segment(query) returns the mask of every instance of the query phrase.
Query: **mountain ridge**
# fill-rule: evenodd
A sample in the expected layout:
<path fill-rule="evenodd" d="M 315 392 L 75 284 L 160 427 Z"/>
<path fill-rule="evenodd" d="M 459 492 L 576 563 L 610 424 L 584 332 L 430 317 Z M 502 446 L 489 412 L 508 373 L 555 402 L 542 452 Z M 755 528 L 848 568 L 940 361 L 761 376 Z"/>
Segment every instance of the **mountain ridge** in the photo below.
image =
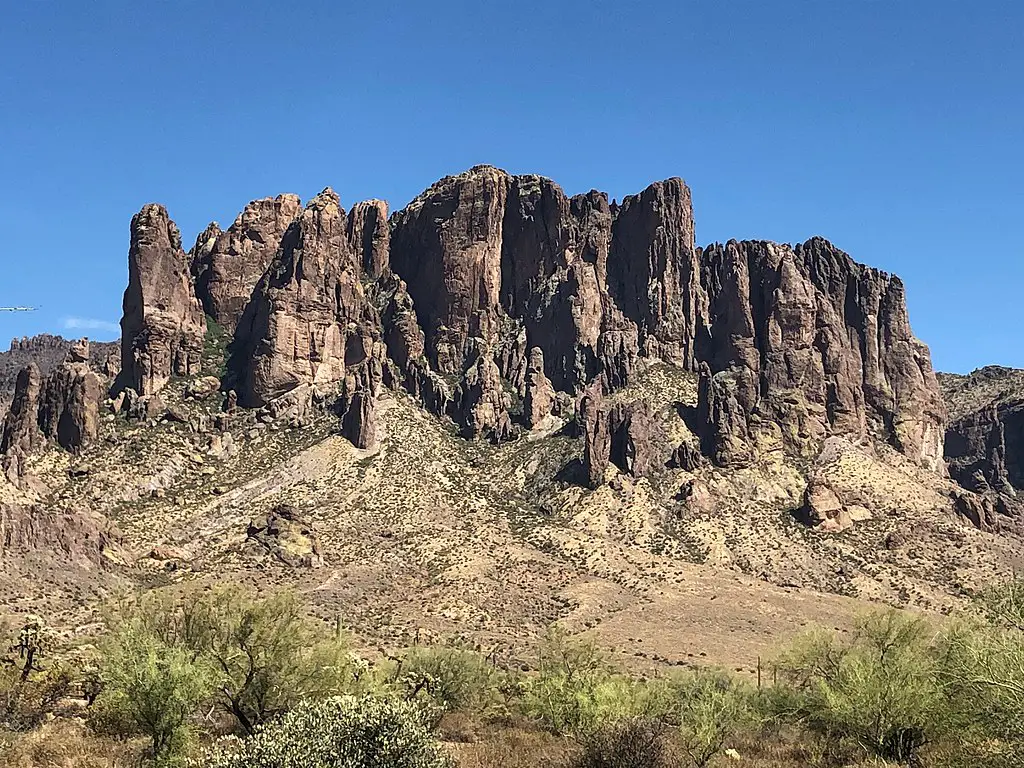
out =
<path fill-rule="evenodd" d="M 679 177 L 658 182 L 616 204 L 597 191 L 569 197 L 550 179 L 481 166 L 437 182 L 397 213 L 375 199 L 345 209 L 329 187 L 305 204 L 291 194 L 251 201 L 226 230 L 211 224 L 188 251 L 165 208 L 147 204 L 131 222 L 120 363 L 98 370 L 81 357 L 25 383 L 3 428 L 5 480 L 0 481 L 0 508 L 15 537 L 2 557 L 8 595 L 31 595 L 30 566 L 43 568 L 56 586 L 34 606 L 86 622 L 95 603 L 74 596 L 124 583 L 171 589 L 184 581 L 225 579 L 296 584 L 314 596 L 318 611 L 341 613 L 369 643 L 410 632 L 421 608 L 433 631 L 470 630 L 520 644 L 555 617 L 582 627 L 640 622 L 644 605 L 670 605 L 679 625 L 664 632 L 697 632 L 677 614 L 691 580 L 712 591 L 738 578 L 750 594 L 780 601 L 786 589 L 871 600 L 949 611 L 970 587 L 1020 565 L 1019 512 L 1001 489 L 962 486 L 946 475 L 947 407 L 926 346 L 912 335 L 900 278 L 860 264 L 821 237 L 793 246 L 759 240 L 696 246 L 690 190 Z M 757 622 L 744 629 L 751 649 L 765 639 Z M 395 613 L 393 624 L 373 623 L 377 604 Z"/>

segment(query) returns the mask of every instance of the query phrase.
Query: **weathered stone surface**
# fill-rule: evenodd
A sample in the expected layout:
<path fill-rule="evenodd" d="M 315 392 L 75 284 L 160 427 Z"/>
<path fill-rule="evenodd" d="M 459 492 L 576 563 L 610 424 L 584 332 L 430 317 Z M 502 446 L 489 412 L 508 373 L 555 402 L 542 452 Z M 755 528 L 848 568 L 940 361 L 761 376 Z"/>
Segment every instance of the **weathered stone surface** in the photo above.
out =
<path fill-rule="evenodd" d="M 544 373 L 544 362 L 543 351 L 538 346 L 530 350 L 529 363 L 526 378 L 523 416 L 528 428 L 534 428 L 541 424 L 551 413 L 555 398 L 555 393 L 550 381 Z"/>
<path fill-rule="evenodd" d="M 468 437 L 487 436 L 496 441 L 505 440 L 512 436 L 512 424 L 508 409 L 511 403 L 511 398 L 504 388 L 498 367 L 489 355 L 480 355 L 474 364 L 470 366 L 454 395 L 454 414 L 461 422 L 464 434 Z"/>
<path fill-rule="evenodd" d="M 701 432 L 702 450 L 716 465 L 724 467 L 737 467 L 749 464 L 754 454 L 750 433 L 749 416 L 752 412 L 751 402 L 753 395 L 749 380 L 749 370 L 742 368 L 730 368 L 713 375 L 706 362 L 700 364 L 697 415 L 699 428 Z"/>
<path fill-rule="evenodd" d="M 68 451 L 76 451 L 94 440 L 98 433 L 98 419 L 99 405 L 103 395 L 100 379 L 85 362 L 68 362 L 53 371 L 47 379 L 40 399 L 38 421 L 43 434 Z M 84 359 L 88 359 L 88 347 L 86 343 Z"/>
<path fill-rule="evenodd" d="M 964 376 L 949 374 L 940 374 L 943 391 L 950 405 L 950 423 L 945 434 L 945 455 L 951 477 L 968 489 L 981 494 L 998 493 L 1013 501 L 1024 489 L 1024 371 L 998 366 L 987 366 Z"/>
<path fill-rule="evenodd" d="M 361 261 L 363 271 L 369 278 L 379 278 L 390 269 L 390 227 L 388 221 L 388 207 L 386 202 L 379 200 L 370 200 L 355 204 L 348 215 L 346 229 L 350 245 L 353 251 Z"/>
<path fill-rule="evenodd" d="M 79 345 L 75 355 L 81 352 L 80 340 L 71 340 L 47 334 L 11 340 L 9 351 L 0 352 L 0 421 L 2 421 L 13 397 L 17 378 L 21 371 L 30 364 L 36 365 L 44 379 L 52 370 L 63 362 L 67 361 L 73 346 Z M 89 361 L 93 370 L 112 380 L 118 374 L 120 363 L 119 342 L 92 342 L 88 346 Z"/>
<path fill-rule="evenodd" d="M 696 352 L 715 375 L 702 390 L 700 409 L 716 461 L 729 463 L 728 455 L 744 455 L 753 416 L 780 425 L 785 447 L 795 453 L 810 456 L 828 433 L 888 442 L 913 461 L 933 471 L 942 472 L 940 441 L 945 412 L 926 346 L 913 337 L 907 317 L 904 289 L 899 279 L 858 264 L 828 242 L 817 237 L 794 249 L 766 242 L 735 242 L 711 247 L 701 253 L 702 285 L 708 296 L 708 316 L 698 334 Z"/>
<path fill-rule="evenodd" d="M 54 507 L 40 504 L 24 505 L 0 504 L 0 561 L 13 554 L 44 552 L 55 561 L 77 562 L 103 566 L 122 563 L 119 549 L 123 536 L 116 526 L 101 514 L 85 508 Z"/>
<path fill-rule="evenodd" d="M 369 352 L 364 363 L 357 367 L 349 370 L 345 380 L 343 392 L 337 405 L 342 421 L 342 434 L 359 449 L 369 449 L 375 447 L 378 442 L 376 404 L 383 376 L 381 362 L 382 350 L 378 348 Z"/>
<path fill-rule="evenodd" d="M 825 483 L 812 479 L 805 490 L 802 505 L 795 513 L 798 520 L 807 525 L 815 527 L 827 532 L 838 532 L 853 526 L 853 521 L 849 513 L 833 489 Z"/>
<path fill-rule="evenodd" d="M 42 449 L 48 439 L 69 451 L 77 451 L 97 438 L 99 426 L 99 406 L 104 392 L 99 376 L 89 366 L 89 343 L 84 340 L 72 347 L 67 361 L 58 366 L 44 379 L 36 365 L 30 364 L 19 375 L 11 408 L 6 417 L 0 437 L 0 453 L 5 473 L 15 484 L 24 473 L 25 459 Z"/>
<path fill-rule="evenodd" d="M 236 334 L 230 366 L 236 375 L 239 402 L 246 407 L 259 407 L 304 383 L 323 388 L 344 381 L 346 366 L 362 363 L 363 344 L 351 343 L 354 336 L 380 336 L 380 322 L 373 307 L 367 303 L 360 280 L 361 270 L 359 260 L 351 249 L 346 233 L 345 214 L 334 191 L 327 189 L 314 197 L 284 235 L 280 250 L 256 288 Z"/>
<path fill-rule="evenodd" d="M 286 230 L 302 211 L 300 199 L 296 195 L 285 194 L 272 198 L 264 198 L 250 202 L 227 230 L 223 231 L 215 224 L 211 224 L 199 237 L 191 252 L 191 272 L 195 281 L 196 292 L 206 312 L 229 333 L 233 332 L 239 321 L 256 285 L 272 261 Z"/>
<path fill-rule="evenodd" d="M 43 436 L 38 427 L 39 402 L 42 388 L 42 377 L 36 364 L 31 364 L 19 374 L 13 401 L 5 419 L 0 445 L 4 472 L 12 482 L 17 484 L 24 471 L 24 462 L 26 458 L 36 452 L 43 443 Z"/>
<path fill-rule="evenodd" d="M 611 435 L 610 454 L 611 461 L 622 470 L 635 477 L 641 477 L 651 475 L 656 467 L 664 464 L 664 459 L 658 461 L 657 456 L 663 444 L 663 436 L 646 399 L 625 404 L 619 404 L 609 412 L 609 431 Z"/>
<path fill-rule="evenodd" d="M 611 447 L 611 437 L 608 420 L 608 415 L 603 403 L 599 390 L 593 390 L 583 395 L 580 402 L 580 422 L 584 445 L 584 451 L 582 459 L 585 476 L 590 487 L 595 489 L 604 482 L 604 477 L 610 461 Z"/>
<path fill-rule="evenodd" d="M 307 515 L 301 513 L 293 506 L 282 504 L 271 510 L 262 520 L 250 522 L 247 529 L 247 539 L 260 549 L 269 553 L 286 565 L 293 567 L 317 567 L 324 564 L 318 539 L 311 521 Z"/>
<path fill-rule="evenodd" d="M 362 396 L 358 368 L 374 358 L 377 381 L 412 394 L 433 412 L 451 416 L 467 436 L 503 439 L 513 434 L 509 413 L 513 397 L 523 397 L 523 422 L 531 428 L 547 417 L 556 396 L 576 397 L 596 386 L 605 394 L 625 387 L 654 360 L 701 373 L 695 428 L 703 451 L 719 466 L 745 466 L 765 447 L 809 459 L 829 435 L 888 443 L 922 466 L 940 472 L 944 412 L 926 347 L 911 336 L 901 281 L 861 265 L 819 237 L 795 247 L 752 241 L 696 248 L 690 190 L 678 177 L 660 181 L 614 206 L 597 190 L 570 198 L 550 179 L 479 166 L 436 183 L 388 221 L 385 202 L 358 202 L 347 216 L 335 194 L 327 189 L 301 210 L 290 195 L 251 203 L 228 232 L 210 229 L 198 240 L 192 264 L 206 308 L 219 319 L 237 315 L 256 273 L 268 264 L 240 318 L 231 348 L 227 388 L 236 386 L 242 406 L 261 407 L 302 386 L 338 391 L 345 432 L 358 444 L 370 444 L 375 430 L 374 399 Z M 645 439 L 634 445 L 627 427 L 622 444 L 641 451 L 640 458 L 609 446 L 607 458 L 627 472 L 644 474 L 663 462 L 643 456 Z M 133 236 L 133 252 L 176 252 L 170 233 L 161 241 Z M 654 424 L 653 414 L 637 412 L 637 424 Z M 680 460 L 695 467 L 693 455 Z"/>
<path fill-rule="evenodd" d="M 608 266 L 610 289 L 623 313 L 635 323 L 640 333 L 640 346 L 645 355 L 690 368 L 694 366 L 694 347 L 699 321 L 705 310 L 706 299 L 701 287 L 697 250 L 694 243 L 694 227 L 690 190 L 680 178 L 673 178 L 652 185 L 638 195 L 626 197 L 615 215 Z"/>
<path fill-rule="evenodd" d="M 205 316 L 193 286 L 187 258 L 182 249 L 179 230 L 161 205 L 149 204 L 132 218 L 129 257 L 129 282 L 123 301 L 120 388 L 129 387 L 144 395 L 158 392 L 173 375 L 188 376 L 200 372 L 206 328 Z"/>
<path fill-rule="evenodd" d="M 668 463 L 668 467 L 675 469 L 681 469 L 688 472 L 691 472 L 698 468 L 703 462 L 703 455 L 698 446 L 688 440 L 681 443 L 674 449 Z"/>

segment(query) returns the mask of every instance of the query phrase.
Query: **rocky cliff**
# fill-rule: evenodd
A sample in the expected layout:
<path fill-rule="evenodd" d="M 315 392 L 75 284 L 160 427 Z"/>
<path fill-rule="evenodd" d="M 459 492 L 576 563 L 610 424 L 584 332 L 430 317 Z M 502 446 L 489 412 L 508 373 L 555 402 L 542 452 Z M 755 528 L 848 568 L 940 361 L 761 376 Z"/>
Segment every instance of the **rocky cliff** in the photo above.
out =
<path fill-rule="evenodd" d="M 691 615 L 694 579 L 726 580 L 748 600 L 767 584 L 945 609 L 967 585 L 1024 562 L 1009 521 L 1020 479 L 1017 403 L 1001 383 L 957 384 L 950 396 L 951 428 L 927 350 L 911 333 L 901 280 L 863 265 L 820 237 L 795 246 L 753 240 L 697 247 L 689 188 L 670 178 L 615 203 L 598 190 L 569 197 L 551 180 L 480 166 L 439 181 L 395 214 L 377 199 L 346 206 L 329 188 L 304 204 L 288 194 L 251 202 L 225 231 L 211 224 L 185 253 L 176 226 L 162 207 L 147 204 L 131 222 L 121 375 L 114 387 L 94 350 L 67 346 L 56 363 L 23 369 L 1 435 L 0 524 L 10 532 L 0 575 L 21 569 L 10 594 L 36 594 L 37 547 L 65 553 L 52 566 L 49 597 L 78 605 L 76 568 L 89 568 L 106 590 L 110 574 L 148 584 L 150 569 L 175 571 L 175 580 L 236 579 L 258 584 L 298 579 L 331 618 L 342 614 L 369 637 L 403 632 L 421 619 L 443 630 L 536 635 L 555 617 L 604 627 L 655 598 L 680 622 Z M 712 614 L 722 607 L 718 582 L 708 592 Z M 957 392 L 993 392 L 962 406 Z"/>
<path fill-rule="evenodd" d="M 48 334 L 42 334 L 34 337 L 26 337 L 12 340 L 8 351 L 0 353 L 0 420 L 1 422 L 13 397 L 19 373 L 33 363 L 44 377 L 66 359 L 72 346 L 78 342 Z M 90 366 L 107 377 L 117 376 L 120 364 L 119 342 L 98 342 L 92 341 L 89 347 Z"/>
<path fill-rule="evenodd" d="M 945 436 L 945 450 L 950 476 L 965 488 L 979 495 L 984 501 L 989 521 L 997 526 L 1004 518 L 1024 519 L 1024 504 L 1021 497 L 1024 492 L 1024 371 L 997 366 L 989 366 L 977 370 L 968 375 L 940 374 L 942 389 L 949 406 L 950 420 Z"/>
<path fill-rule="evenodd" d="M 145 205 L 132 219 L 128 260 L 129 282 L 123 298 L 120 387 L 133 389 L 142 396 L 158 392 L 173 375 L 187 376 L 199 373 L 206 330 L 206 321 L 202 306 L 197 298 L 186 255 L 182 249 L 180 232 L 162 205 Z"/>
<path fill-rule="evenodd" d="M 388 220 L 387 204 L 374 200 L 355 204 L 347 214 L 337 194 L 328 188 L 303 206 L 293 194 L 256 200 L 224 231 L 212 223 L 186 255 L 177 228 L 161 205 L 146 205 L 131 221 L 120 374 L 117 387 L 146 399 L 174 378 L 200 374 L 209 319 L 227 332 L 228 352 L 221 385 L 239 405 L 304 424 L 315 406 L 336 411 L 344 434 L 363 449 L 376 443 L 376 402 L 383 386 L 407 392 L 433 413 L 451 419 L 466 437 L 504 441 L 580 409 L 587 481 L 598 485 L 608 462 L 637 477 L 656 473 L 672 462 L 693 464 L 695 447 L 721 468 L 746 466 L 778 450 L 801 461 L 812 460 L 830 435 L 864 445 L 889 445 L 916 465 L 941 475 L 945 411 L 927 348 L 912 336 L 900 279 L 858 264 L 820 237 L 794 247 L 757 240 L 696 247 L 690 190 L 678 177 L 659 182 L 615 205 L 597 190 L 570 198 L 552 180 L 481 166 L 439 181 Z M 699 377 L 697 403 L 683 415 L 696 440 L 673 446 L 644 398 L 605 404 L 602 399 L 632 385 L 640 371 L 662 363 Z M 59 383 L 46 383 L 39 398 L 63 415 L 35 419 L 46 436 L 73 450 L 92 439 L 92 413 L 76 405 L 95 401 L 93 379 L 74 378 L 69 368 Z M 31 396 L 31 373 L 22 400 Z"/>

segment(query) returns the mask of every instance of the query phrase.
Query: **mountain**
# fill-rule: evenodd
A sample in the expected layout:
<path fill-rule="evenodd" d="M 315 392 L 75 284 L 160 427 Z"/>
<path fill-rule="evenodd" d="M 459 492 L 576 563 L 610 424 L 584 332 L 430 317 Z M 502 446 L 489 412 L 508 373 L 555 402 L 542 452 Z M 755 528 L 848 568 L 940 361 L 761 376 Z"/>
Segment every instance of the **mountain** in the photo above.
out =
<path fill-rule="evenodd" d="M 479 166 L 435 183 L 400 212 L 375 199 L 345 209 L 329 187 L 304 205 L 292 194 L 252 201 L 225 231 L 211 223 L 188 250 L 165 208 L 147 204 L 131 221 L 120 364 L 97 370 L 82 347 L 61 367 L 23 371 L 4 428 L 0 510 L 5 531 L 1 588 L 37 611 L 74 625 L 94 620 L 101 596 L 126 584 L 171 589 L 183 582 L 227 579 L 262 586 L 286 582 L 305 590 L 325 621 L 339 617 L 369 643 L 397 643 L 420 633 L 458 633 L 516 648 L 557 617 L 625 649 L 631 636 L 648 638 L 643 654 L 660 661 L 700 655 L 729 664 L 752 664 L 770 638 L 804 620 L 847 624 L 868 599 L 949 611 L 969 589 L 1022 563 L 1017 511 L 995 507 L 1017 475 L 1010 457 L 986 473 L 988 486 L 961 487 L 967 453 L 945 460 L 962 413 L 945 377 L 946 404 L 926 346 L 911 334 L 902 281 L 854 260 L 822 237 L 793 246 L 756 240 L 696 246 L 690 190 L 680 178 L 666 179 L 616 204 L 597 191 L 569 197 L 550 179 Z"/>

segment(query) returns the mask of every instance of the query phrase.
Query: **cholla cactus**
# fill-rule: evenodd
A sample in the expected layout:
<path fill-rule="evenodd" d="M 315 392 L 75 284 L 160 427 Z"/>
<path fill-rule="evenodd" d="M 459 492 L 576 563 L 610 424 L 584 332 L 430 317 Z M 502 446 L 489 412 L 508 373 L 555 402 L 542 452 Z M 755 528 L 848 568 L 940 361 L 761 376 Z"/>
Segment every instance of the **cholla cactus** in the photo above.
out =
<path fill-rule="evenodd" d="M 194 768 L 380 768 L 453 768 L 453 761 L 434 741 L 417 708 L 407 702 L 370 697 L 343 696 L 316 702 L 303 703 L 280 719 L 264 725 L 239 746 L 224 744 L 214 747 L 205 759 L 196 764 Z"/>

